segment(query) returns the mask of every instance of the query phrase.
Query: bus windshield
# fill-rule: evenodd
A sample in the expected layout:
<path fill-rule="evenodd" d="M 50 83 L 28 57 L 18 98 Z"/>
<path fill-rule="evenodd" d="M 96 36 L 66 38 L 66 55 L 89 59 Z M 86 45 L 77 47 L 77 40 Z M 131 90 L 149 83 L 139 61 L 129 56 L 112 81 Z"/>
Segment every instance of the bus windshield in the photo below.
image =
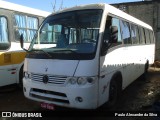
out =
<path fill-rule="evenodd" d="M 102 10 L 79 10 L 77 11 L 67 12 L 53 15 L 48 17 L 43 23 L 37 34 L 37 35 L 32 41 L 29 50 L 32 54 L 36 51 L 44 51 L 39 53 L 44 55 L 44 52 L 57 59 L 93 59 L 95 55 L 97 43 L 99 32 L 101 18 L 102 14 Z M 40 52 L 36 52 L 36 54 L 38 53 Z"/>

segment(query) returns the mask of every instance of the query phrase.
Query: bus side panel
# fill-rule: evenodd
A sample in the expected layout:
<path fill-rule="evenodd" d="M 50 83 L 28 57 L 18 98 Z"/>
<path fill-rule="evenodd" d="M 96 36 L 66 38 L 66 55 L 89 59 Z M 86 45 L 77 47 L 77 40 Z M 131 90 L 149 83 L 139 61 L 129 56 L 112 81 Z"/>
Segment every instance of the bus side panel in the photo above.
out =
<path fill-rule="evenodd" d="M 111 80 L 113 75 L 117 72 L 120 72 L 123 76 L 123 68 L 126 66 L 123 61 L 124 61 L 124 56 L 123 51 L 124 51 L 123 49 L 125 48 L 119 48 L 114 50 L 110 52 L 107 52 L 109 53 L 105 56 L 101 56 L 100 59 L 100 71 L 99 88 L 99 106 L 103 104 L 107 101 L 108 101 L 109 93 L 110 80 Z"/>
<path fill-rule="evenodd" d="M 0 17 L 6 20 L 5 21 L 5 22 L 1 20 L 0 27 L 0 34 L 2 34 L 2 36 L 0 35 L 1 39 L 0 37 L 0 86 L 8 85 L 11 84 L 15 83 L 19 83 L 19 73 L 21 68 L 23 64 L 24 59 L 26 54 L 26 52 L 22 50 L 21 46 L 20 48 L 19 37 L 19 32 L 16 37 L 15 33 L 15 29 L 17 33 L 18 31 L 20 26 L 16 25 L 15 24 L 15 16 L 13 15 L 25 15 L 37 18 L 37 29 L 38 27 L 38 22 L 40 25 L 45 16 L 37 16 L 36 14 L 34 15 L 33 13 L 29 15 L 29 14 L 21 12 L 21 13 L 17 11 L 0 8 Z M 24 46 L 24 48 L 28 49 L 30 43 L 25 43 Z M 3 48 L 5 43 L 8 42 L 8 47 Z M 5 26 L 6 27 L 5 30 L 7 31 L 4 31 L 4 27 Z M 18 19 L 23 20 L 22 18 L 20 19 L 20 18 Z M 5 36 L 4 38 L 2 37 Z M 3 39 L 6 38 L 5 40 Z M 3 26 L 1 26 L 2 24 Z M 3 31 L 1 31 L 2 29 Z"/>
<path fill-rule="evenodd" d="M 12 30 L 13 30 L 12 24 L 11 17 L 12 19 L 11 15 L 12 17 L 12 11 L 7 10 L 3 9 L 0 9 L 0 15 L 1 19 L 3 18 L 2 22 L 1 20 L 1 25 L 0 30 L 3 30 L 0 33 L 1 34 L 2 34 L 0 41 L 0 86 L 8 85 L 11 84 L 16 83 L 16 75 L 17 75 L 16 71 L 17 69 L 12 64 L 12 54 L 9 52 L 11 47 L 11 42 L 13 38 Z M 4 32 L 4 27 L 6 27 L 5 30 Z"/>
<path fill-rule="evenodd" d="M 145 65 L 149 60 L 149 64 L 153 64 L 154 60 L 154 45 L 152 44 L 153 45 L 149 44 L 151 45 L 140 45 L 127 47 L 126 56 L 126 62 L 132 66 L 130 66 L 126 67 L 126 70 L 124 70 L 125 74 L 128 74 L 128 77 L 126 78 L 126 82 L 127 80 L 132 78 L 133 81 L 139 77 L 144 73 L 145 69 Z M 131 83 L 129 83 L 125 85 L 125 87 L 129 85 Z M 129 71 L 131 72 L 128 72 Z"/>
<path fill-rule="evenodd" d="M 16 52 L 11 50 L 11 49 L 7 52 L 1 52 L 0 55 L 0 86 L 9 85 L 9 84 L 18 83 L 19 81 L 19 79 L 17 79 L 19 75 L 20 64 L 22 67 L 21 63 L 23 63 L 25 55 L 26 55 L 26 52 L 18 50 Z"/>
<path fill-rule="evenodd" d="M 141 75 L 144 73 L 144 62 L 145 64 L 144 60 L 145 62 L 144 58 L 145 58 L 141 52 L 138 51 L 142 51 L 141 48 L 142 50 L 142 46 L 127 46 L 125 47 L 124 48 L 124 55 L 125 53 L 124 60 L 124 64 L 126 64 L 126 65 L 123 70 L 124 71 L 123 80 L 124 78 L 123 89 L 125 88 L 136 79 Z"/>
<path fill-rule="evenodd" d="M 12 65 L 8 65 L 6 66 L 0 66 L 0 86 L 8 85 L 11 84 L 15 83 L 16 77 L 16 68 L 15 70 L 9 69 L 12 68 Z"/>
<path fill-rule="evenodd" d="M 135 80 L 144 73 L 145 65 L 146 61 L 149 60 L 149 63 L 152 64 L 154 60 L 154 45 L 138 45 L 136 46 L 128 46 L 119 48 L 114 50 L 110 52 L 105 56 L 101 56 L 100 61 L 100 71 L 99 90 L 99 106 L 103 104 L 107 101 L 108 101 L 109 94 L 109 90 L 110 80 L 111 80 L 113 75 L 117 72 L 121 72 L 122 76 L 122 89 L 124 89 Z"/>

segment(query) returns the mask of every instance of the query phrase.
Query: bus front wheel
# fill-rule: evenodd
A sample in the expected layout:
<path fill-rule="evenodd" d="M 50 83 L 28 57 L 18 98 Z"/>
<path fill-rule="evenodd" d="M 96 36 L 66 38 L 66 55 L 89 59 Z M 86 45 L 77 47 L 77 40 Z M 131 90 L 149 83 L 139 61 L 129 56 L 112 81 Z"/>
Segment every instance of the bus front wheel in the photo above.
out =
<path fill-rule="evenodd" d="M 116 76 L 111 80 L 110 84 L 109 93 L 109 99 L 107 103 L 107 107 L 110 108 L 114 108 L 115 107 L 117 103 L 122 90 L 121 85 L 120 77 L 121 78 L 120 76 Z"/>
<path fill-rule="evenodd" d="M 23 65 L 20 69 L 19 74 L 19 82 L 18 86 L 21 88 L 23 88 Z"/>

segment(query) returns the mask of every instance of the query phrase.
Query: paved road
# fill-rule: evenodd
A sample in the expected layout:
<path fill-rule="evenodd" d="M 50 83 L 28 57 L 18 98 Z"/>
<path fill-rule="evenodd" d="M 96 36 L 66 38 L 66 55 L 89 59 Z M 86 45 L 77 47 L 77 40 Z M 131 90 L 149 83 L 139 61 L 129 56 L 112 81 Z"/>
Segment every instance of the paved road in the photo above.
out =
<path fill-rule="evenodd" d="M 113 111 L 142 111 L 146 110 L 147 111 L 153 111 L 153 104 L 156 102 L 160 101 L 160 69 L 158 69 L 150 68 L 146 80 L 139 78 L 123 91 L 122 95 L 117 105 L 114 109 Z M 39 103 L 26 99 L 23 94 L 22 90 L 19 89 L 15 86 L 8 86 L 10 87 L 0 88 L 0 111 L 34 111 L 51 112 L 41 108 Z M 110 111 L 112 111 L 112 110 L 107 110 L 103 108 L 100 108 L 100 109 L 92 111 L 86 112 L 85 113 L 86 114 L 93 115 L 95 116 L 91 118 L 94 119 L 97 114 L 97 117 L 101 117 L 100 114 L 101 113 L 106 114 L 102 118 L 106 117 L 109 112 Z M 59 117 L 62 117 L 59 111 L 63 111 L 61 112 L 67 114 L 69 113 L 66 111 L 71 111 L 76 118 L 77 120 L 77 112 L 74 115 L 75 111 L 77 111 L 79 112 L 79 116 L 80 118 L 81 114 L 84 114 L 84 112 L 78 111 L 80 110 L 62 108 L 58 107 L 56 107 L 56 111 L 58 111 Z"/>

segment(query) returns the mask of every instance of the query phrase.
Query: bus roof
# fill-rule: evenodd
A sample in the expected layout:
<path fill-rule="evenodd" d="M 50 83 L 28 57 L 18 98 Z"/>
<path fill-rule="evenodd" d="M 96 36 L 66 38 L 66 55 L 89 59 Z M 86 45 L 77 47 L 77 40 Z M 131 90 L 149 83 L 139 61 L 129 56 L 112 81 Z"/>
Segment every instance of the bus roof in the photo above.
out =
<path fill-rule="evenodd" d="M 108 4 L 102 3 L 98 3 L 100 4 L 92 4 L 77 6 L 71 8 L 67 8 L 52 14 L 52 15 L 55 14 L 61 13 L 64 12 L 72 11 L 77 10 L 92 9 L 101 9 L 106 10 L 109 14 L 117 16 L 122 18 L 131 22 L 139 25 L 152 30 L 152 27 L 151 26 L 136 18 L 116 8 Z"/>
<path fill-rule="evenodd" d="M 48 12 L 36 9 L 24 6 L 12 3 L 0 0 L 0 8 L 6 9 L 14 11 L 23 12 L 21 13 L 26 13 L 39 16 L 46 17 L 50 14 L 52 13 Z"/>

